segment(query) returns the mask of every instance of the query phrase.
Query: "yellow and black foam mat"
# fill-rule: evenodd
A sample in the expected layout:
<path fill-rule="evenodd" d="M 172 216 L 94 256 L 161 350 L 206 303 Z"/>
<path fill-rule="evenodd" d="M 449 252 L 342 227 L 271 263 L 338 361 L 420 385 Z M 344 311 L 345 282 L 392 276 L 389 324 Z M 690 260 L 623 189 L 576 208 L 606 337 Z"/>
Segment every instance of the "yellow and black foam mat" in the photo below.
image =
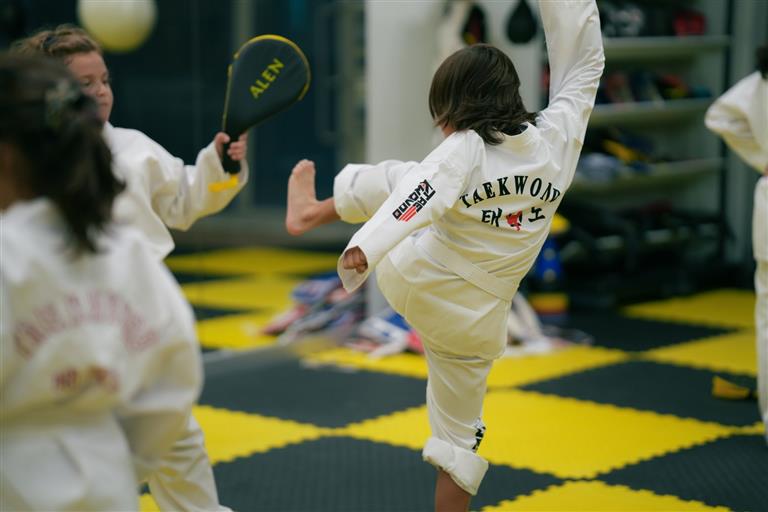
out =
<path fill-rule="evenodd" d="M 716 290 L 680 298 L 637 304 L 614 312 L 572 313 L 569 323 L 595 337 L 594 345 L 568 348 L 547 355 L 500 359 L 492 370 L 483 414 L 488 431 L 478 452 L 492 464 L 473 503 L 472 510 L 619 511 L 768 510 L 768 451 L 755 400 L 723 400 L 712 395 L 714 377 L 754 383 L 756 368 L 754 340 L 754 294 L 747 290 Z M 404 511 L 432 509 L 435 470 L 421 460 L 420 451 L 429 433 L 425 401 L 426 366 L 422 356 L 406 353 L 376 360 L 343 348 L 336 348 L 252 368 L 241 365 L 209 375 L 195 416 L 204 429 L 222 503 L 236 510 L 303 511 Z M 223 277 L 183 286 L 196 306 L 236 312 L 200 320 L 211 348 L 258 346 L 266 340 L 236 332 L 238 323 L 253 323 L 286 306 L 290 289 L 301 273 L 333 268 L 335 255 L 286 253 L 275 272 L 233 270 L 243 253 L 234 252 L 232 265 L 212 270 L 211 260 L 200 254 L 202 272 Z M 141 499 L 144 511 L 155 508 L 148 494 Z M 212 260 L 224 262 L 225 250 Z M 259 249 L 247 254 L 259 260 Z"/>

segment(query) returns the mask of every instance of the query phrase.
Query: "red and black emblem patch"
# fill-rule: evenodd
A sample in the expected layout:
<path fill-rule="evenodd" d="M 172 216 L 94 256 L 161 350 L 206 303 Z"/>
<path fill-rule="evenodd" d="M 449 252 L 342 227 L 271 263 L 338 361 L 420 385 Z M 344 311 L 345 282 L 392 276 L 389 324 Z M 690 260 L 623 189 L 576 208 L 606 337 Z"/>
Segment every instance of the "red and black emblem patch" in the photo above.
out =
<path fill-rule="evenodd" d="M 434 188 L 429 184 L 427 180 L 423 180 L 414 190 L 392 213 L 393 217 L 399 221 L 407 222 L 419 212 L 435 194 Z"/>

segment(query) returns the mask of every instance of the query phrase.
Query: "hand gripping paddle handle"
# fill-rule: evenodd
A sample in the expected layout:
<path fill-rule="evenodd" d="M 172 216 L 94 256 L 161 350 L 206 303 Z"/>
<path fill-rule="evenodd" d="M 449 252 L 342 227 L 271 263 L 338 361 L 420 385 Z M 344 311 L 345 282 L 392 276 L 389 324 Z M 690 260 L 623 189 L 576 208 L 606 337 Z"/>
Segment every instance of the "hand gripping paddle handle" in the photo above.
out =
<path fill-rule="evenodd" d="M 222 157 L 221 159 L 224 170 L 228 173 L 232 174 L 236 174 L 240 172 L 241 168 L 241 162 L 232 160 L 228 153 L 228 151 L 233 140 L 237 140 L 237 138 L 231 138 L 229 142 L 223 144 L 222 149 Z"/>

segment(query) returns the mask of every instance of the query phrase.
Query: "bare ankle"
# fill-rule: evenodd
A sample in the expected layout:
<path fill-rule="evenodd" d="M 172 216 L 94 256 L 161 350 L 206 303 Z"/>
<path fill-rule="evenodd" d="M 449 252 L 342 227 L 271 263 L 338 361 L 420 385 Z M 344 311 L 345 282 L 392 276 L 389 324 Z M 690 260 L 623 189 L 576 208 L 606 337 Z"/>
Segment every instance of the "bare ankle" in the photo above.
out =
<path fill-rule="evenodd" d="M 291 212 L 287 215 L 285 224 L 287 232 L 295 237 L 303 234 L 311 229 L 316 225 L 318 217 L 318 211 L 319 201 L 315 201 L 304 204 L 301 209 L 296 208 L 298 211 Z"/>
<path fill-rule="evenodd" d="M 469 508 L 469 504 L 472 496 L 455 483 L 450 475 L 442 470 L 438 470 L 438 473 L 435 492 L 435 512 L 466 512 Z"/>

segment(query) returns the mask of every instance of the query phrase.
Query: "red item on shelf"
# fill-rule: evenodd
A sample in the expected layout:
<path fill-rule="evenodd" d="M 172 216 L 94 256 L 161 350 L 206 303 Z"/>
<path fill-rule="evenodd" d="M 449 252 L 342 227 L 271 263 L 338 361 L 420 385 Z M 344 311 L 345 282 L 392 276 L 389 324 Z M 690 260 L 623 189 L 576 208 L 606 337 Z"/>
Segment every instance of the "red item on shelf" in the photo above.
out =
<path fill-rule="evenodd" d="M 673 23 L 674 31 L 677 36 L 686 36 L 703 35 L 706 30 L 706 17 L 700 12 L 692 10 L 681 10 L 675 15 Z"/>

